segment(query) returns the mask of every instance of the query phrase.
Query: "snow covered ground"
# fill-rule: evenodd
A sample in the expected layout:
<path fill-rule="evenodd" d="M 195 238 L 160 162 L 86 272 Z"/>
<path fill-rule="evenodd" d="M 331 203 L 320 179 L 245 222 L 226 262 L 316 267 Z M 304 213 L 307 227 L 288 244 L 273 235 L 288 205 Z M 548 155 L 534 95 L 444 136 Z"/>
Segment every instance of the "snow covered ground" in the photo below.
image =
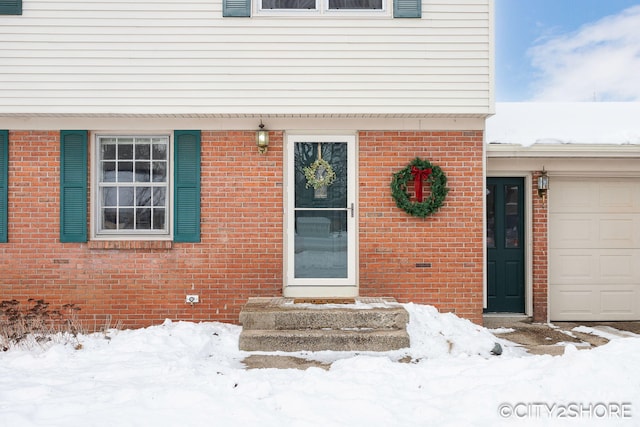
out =
<path fill-rule="evenodd" d="M 596 425 L 640 425 L 640 337 L 614 338 L 608 345 L 581 352 L 569 345 L 562 356 L 533 356 L 506 342 L 502 356 L 489 354 L 498 339 L 491 332 L 450 314 L 439 314 L 433 307 L 408 304 L 412 348 L 396 352 L 363 354 L 330 352 L 295 355 L 334 362 L 328 371 L 313 367 L 307 370 L 245 369 L 241 361 L 249 354 L 237 350 L 240 327 L 221 323 L 170 322 L 140 330 L 109 331 L 80 337 L 81 350 L 60 342 L 44 348 L 14 349 L 0 353 L 0 427 L 42 426 L 131 426 L 178 427 L 201 426 L 351 426 L 397 426 Z M 412 363 L 397 362 L 411 357 Z"/>

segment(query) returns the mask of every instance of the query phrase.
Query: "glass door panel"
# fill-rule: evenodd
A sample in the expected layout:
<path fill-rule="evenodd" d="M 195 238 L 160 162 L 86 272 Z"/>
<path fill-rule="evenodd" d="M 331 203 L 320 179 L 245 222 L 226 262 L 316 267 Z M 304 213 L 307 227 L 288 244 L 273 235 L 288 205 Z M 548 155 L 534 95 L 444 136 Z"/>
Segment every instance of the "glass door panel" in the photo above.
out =
<path fill-rule="evenodd" d="M 295 142 L 295 175 L 295 278 L 347 278 L 348 243 L 347 238 L 347 144 L 343 142 Z M 308 179 L 309 171 L 315 171 L 314 177 L 320 181 L 329 174 L 336 175 L 331 185 L 314 186 Z M 315 163 L 323 160 L 327 163 L 319 162 L 320 166 L 314 167 Z M 323 166 L 329 164 L 329 169 Z"/>
<path fill-rule="evenodd" d="M 314 288 L 342 286 L 355 286 L 355 203 L 353 202 L 354 174 L 349 168 L 353 168 L 355 137 L 299 136 L 290 138 L 289 143 L 289 177 L 287 229 L 288 236 L 287 285 L 294 286 L 300 285 Z M 325 185 L 320 184 L 328 176 L 333 176 L 332 180 Z"/>
<path fill-rule="evenodd" d="M 347 267 L 348 255 L 347 213 L 343 211 L 296 211 L 295 218 L 296 227 L 295 244 L 295 278 L 347 278 L 348 271 Z"/>
<path fill-rule="evenodd" d="M 505 206 L 504 210 L 505 214 L 505 244 L 504 248 L 518 248 L 520 244 L 520 226 L 523 222 L 521 218 L 520 195 L 520 186 L 516 185 L 505 185 L 504 189 L 505 193 L 504 199 L 505 201 Z"/>

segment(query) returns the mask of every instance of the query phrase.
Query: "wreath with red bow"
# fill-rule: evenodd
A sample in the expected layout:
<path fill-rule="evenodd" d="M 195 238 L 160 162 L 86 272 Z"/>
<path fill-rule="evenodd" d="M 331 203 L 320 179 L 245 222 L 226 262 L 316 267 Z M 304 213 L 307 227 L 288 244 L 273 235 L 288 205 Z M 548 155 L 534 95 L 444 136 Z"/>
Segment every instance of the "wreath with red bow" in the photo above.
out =
<path fill-rule="evenodd" d="M 449 190 L 446 186 L 447 180 L 446 176 L 440 167 L 432 164 L 427 160 L 423 160 L 417 157 L 403 169 L 393 174 L 391 184 L 392 196 L 397 206 L 402 209 L 410 215 L 423 218 L 432 214 L 440 208 Z M 410 181 L 414 181 L 414 189 L 416 201 L 411 201 L 410 195 L 407 191 L 407 186 Z M 428 196 L 424 197 L 424 182 L 425 180 L 431 190 Z"/>

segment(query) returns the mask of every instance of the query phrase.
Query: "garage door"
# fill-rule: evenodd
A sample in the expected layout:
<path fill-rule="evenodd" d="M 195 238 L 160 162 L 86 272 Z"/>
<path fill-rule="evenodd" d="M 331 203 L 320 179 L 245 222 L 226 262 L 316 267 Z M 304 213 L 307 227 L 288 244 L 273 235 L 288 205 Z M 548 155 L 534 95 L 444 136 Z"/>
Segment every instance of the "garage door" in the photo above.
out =
<path fill-rule="evenodd" d="M 640 320 L 640 178 L 604 179 L 590 179 L 554 177 L 549 190 L 549 268 L 550 320 Z"/>

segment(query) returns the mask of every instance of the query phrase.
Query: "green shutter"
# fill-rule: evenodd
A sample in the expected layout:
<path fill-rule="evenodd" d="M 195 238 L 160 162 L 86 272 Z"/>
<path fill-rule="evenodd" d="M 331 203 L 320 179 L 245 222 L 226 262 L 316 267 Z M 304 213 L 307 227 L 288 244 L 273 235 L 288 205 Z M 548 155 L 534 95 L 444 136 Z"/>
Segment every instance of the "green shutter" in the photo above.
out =
<path fill-rule="evenodd" d="M 394 0 L 394 18 L 421 18 L 422 14 L 421 7 L 421 0 Z"/>
<path fill-rule="evenodd" d="M 72 130 L 74 131 L 61 131 L 60 135 L 61 143 L 61 156 L 60 165 L 61 179 L 60 236 L 61 242 L 87 242 L 87 131 Z"/>
<path fill-rule="evenodd" d="M 6 243 L 8 240 L 8 130 L 0 130 L 0 243 Z"/>
<path fill-rule="evenodd" d="M 200 242 L 200 155 L 201 135 L 200 131 L 194 130 L 188 131 L 174 131 L 174 242 Z"/>
<path fill-rule="evenodd" d="M 251 17 L 251 0 L 223 0 L 223 17 Z"/>
<path fill-rule="evenodd" d="M 0 15 L 22 15 L 22 0 L 0 0 Z"/>

